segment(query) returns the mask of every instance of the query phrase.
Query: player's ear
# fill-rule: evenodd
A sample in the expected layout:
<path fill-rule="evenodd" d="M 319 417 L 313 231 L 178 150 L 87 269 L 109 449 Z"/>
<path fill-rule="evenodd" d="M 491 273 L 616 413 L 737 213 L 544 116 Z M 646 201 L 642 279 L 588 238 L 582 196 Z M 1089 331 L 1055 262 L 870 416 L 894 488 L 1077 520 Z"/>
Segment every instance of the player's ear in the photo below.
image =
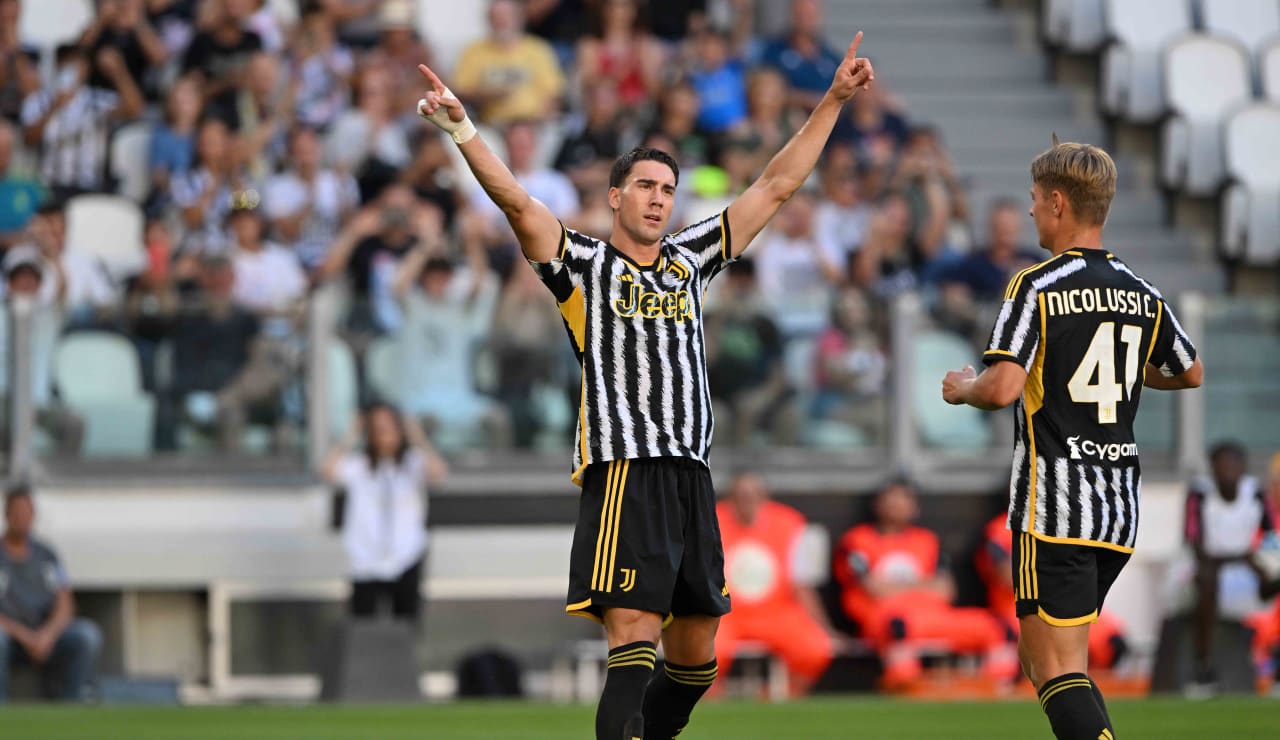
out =
<path fill-rule="evenodd" d="M 608 193 L 608 202 L 611 209 L 616 211 L 621 207 L 621 188 L 610 186 Z"/>
<path fill-rule="evenodd" d="M 1060 217 L 1066 212 L 1067 200 L 1061 191 L 1055 189 L 1050 192 L 1050 198 L 1051 211 L 1054 216 Z"/>

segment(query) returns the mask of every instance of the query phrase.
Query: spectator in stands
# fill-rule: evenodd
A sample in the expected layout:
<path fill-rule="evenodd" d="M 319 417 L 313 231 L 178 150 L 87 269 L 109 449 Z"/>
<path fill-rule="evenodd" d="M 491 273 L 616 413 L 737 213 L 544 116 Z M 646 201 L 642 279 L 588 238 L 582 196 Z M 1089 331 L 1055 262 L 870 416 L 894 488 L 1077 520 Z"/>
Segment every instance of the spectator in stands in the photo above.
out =
<path fill-rule="evenodd" d="M 757 284 L 756 262 L 742 258 L 727 272 L 727 279 L 708 308 L 704 324 L 706 337 L 708 373 L 718 431 L 729 445 L 741 448 L 749 446 L 757 432 L 769 431 L 771 444 L 793 447 L 799 440 L 800 418 L 793 385 L 786 374 L 784 337 L 770 316 Z"/>
<path fill-rule="evenodd" d="M 489 338 L 489 345 L 497 375 L 496 397 L 511 414 L 514 442 L 518 447 L 527 448 L 534 444 L 539 434 L 547 428 L 549 422 L 538 399 L 538 392 L 555 391 L 571 384 L 573 395 L 564 406 L 569 415 L 576 413 L 579 386 L 569 369 L 577 364 L 571 353 L 566 357 L 563 339 L 564 330 L 563 317 L 553 304 L 545 300 L 545 288 L 534 270 L 516 269 L 503 288 L 495 313 Z"/>
<path fill-rule="evenodd" d="M 844 258 L 837 245 L 819 242 L 814 226 L 815 197 L 811 191 L 801 190 L 782 207 L 774 227 L 765 233 L 756 249 L 757 276 L 762 296 L 773 309 L 782 331 L 789 334 L 798 332 L 814 335 L 826 324 L 832 290 L 845 281 Z"/>
<path fill-rule="evenodd" d="M 39 51 L 22 43 L 19 30 L 19 19 L 21 11 L 21 0 L 0 0 L 0 117 L 16 123 L 20 119 L 23 100 L 38 89 L 40 84 L 38 69 Z"/>
<path fill-rule="evenodd" d="M 8 248 L 20 239 L 25 228 L 48 195 L 44 185 L 30 174 L 16 171 L 13 162 L 18 135 L 14 125 L 6 120 L 0 119 L 0 248 Z"/>
<path fill-rule="evenodd" d="M 1016 602 L 1012 558 L 1012 532 L 1008 527 L 1006 513 L 1000 513 L 987 523 L 983 533 L 983 538 L 975 555 L 975 566 L 986 588 L 988 609 L 1008 629 L 1016 634 L 1021 628 L 1016 612 Z M 1110 611 L 1101 610 L 1097 620 L 1090 627 L 1088 639 L 1088 661 L 1090 669 L 1108 669 L 1116 667 L 1131 650 L 1121 620 Z"/>
<path fill-rule="evenodd" d="M 818 680 L 835 655 L 835 634 L 815 589 L 825 578 L 826 539 L 815 542 L 800 511 L 770 499 L 764 481 L 756 474 L 746 473 L 736 476 L 726 496 L 716 505 L 725 557 L 726 584 L 734 600 L 733 611 L 721 618 L 716 641 L 716 657 L 722 676 L 728 676 L 737 650 L 744 640 L 763 643 L 768 651 L 781 657 L 794 679 L 791 685 L 793 694 L 802 694 Z"/>
<path fill-rule="evenodd" d="M 49 697 L 69 701 L 85 701 L 96 670 L 102 642 L 101 633 L 95 624 L 77 616 L 67 574 L 54 549 L 32 536 L 35 511 L 32 493 L 26 486 L 17 486 L 6 493 L 4 502 L 5 532 L 0 544 L 0 705 L 8 700 L 10 670 L 17 665 L 32 665 L 40 671 Z"/>
<path fill-rule="evenodd" d="M 282 72 L 280 59 L 275 55 L 260 51 L 250 56 L 245 69 L 245 81 L 243 85 L 228 92 L 211 106 L 210 114 L 222 118 L 236 137 L 239 158 L 243 160 L 247 171 L 255 180 L 261 181 L 273 173 L 286 154 L 288 133 L 295 119 L 295 101 L 298 91 L 297 79 L 286 80 Z"/>
<path fill-rule="evenodd" d="M 114 123 L 136 119 L 143 112 L 143 101 L 140 91 L 130 76 L 119 51 L 109 47 L 101 49 L 92 61 L 75 44 L 59 47 L 56 56 L 57 74 L 53 85 L 32 93 L 23 101 L 21 117 L 26 145 L 40 148 L 40 174 L 43 182 L 57 194 L 64 197 L 88 191 L 105 190 L 108 136 Z M 94 88 L 85 85 L 91 70 L 91 65 L 113 83 L 113 89 Z"/>
<path fill-rule="evenodd" d="M 789 93 L 786 79 L 777 69 L 770 67 L 758 67 L 750 72 L 746 79 L 746 96 L 747 108 L 746 117 L 735 126 L 732 137 L 747 142 L 756 153 L 757 161 L 755 170 L 760 171 L 802 125 L 804 120 L 798 109 L 788 104 Z"/>
<path fill-rule="evenodd" d="M 878 301 L 887 302 L 901 293 L 917 289 L 922 283 L 921 272 L 927 260 L 925 252 L 911 234 L 910 208 L 905 198 L 898 194 L 889 194 L 880 204 L 871 218 L 868 232 L 862 248 L 854 256 L 851 266 L 854 282 L 865 290 Z"/>
<path fill-rule="evenodd" d="M 350 50 L 338 42 L 333 16 L 323 4 L 304 5 L 298 26 L 291 44 L 290 57 L 292 67 L 290 84 L 296 86 L 295 115 L 297 121 L 304 125 L 321 129 L 327 127 L 347 105 L 351 79 L 355 68 L 355 59 Z"/>
<path fill-rule="evenodd" d="M 790 104 L 808 111 L 814 108 L 827 90 L 831 78 L 841 61 L 842 55 L 823 41 L 824 23 L 822 0 L 791 0 L 791 26 L 785 34 L 766 43 L 759 59 L 763 64 L 777 68 L 786 76 L 790 89 Z"/>
<path fill-rule="evenodd" d="M 59 280 L 42 284 L 42 299 L 51 304 L 56 302 L 61 308 L 65 328 L 91 328 L 109 324 L 119 309 L 122 296 L 121 291 L 100 258 L 85 249 L 83 245 L 68 244 L 66 240 L 66 216 L 61 204 L 52 202 L 42 207 L 30 225 L 28 237 L 39 249 L 46 264 L 56 267 Z"/>
<path fill-rule="evenodd" d="M 512 0 L 491 0 L 488 12 L 489 36 L 471 43 L 462 51 L 455 68 L 456 93 L 478 112 L 479 121 L 493 125 L 504 125 L 517 120 L 545 120 L 558 113 L 565 88 L 565 81 L 553 49 L 544 41 L 525 32 L 523 3 Z"/>
<path fill-rule="evenodd" d="M 219 410 L 230 405 L 220 403 L 219 394 L 231 386 L 248 365 L 254 343 L 260 332 L 260 322 L 253 312 L 238 305 L 234 300 L 235 274 L 232 261 L 223 254 L 207 253 L 196 259 L 197 291 L 180 298 L 171 288 L 163 295 L 167 334 L 172 350 L 172 383 L 161 399 L 162 406 L 158 422 L 161 448 L 173 448 L 177 421 L 187 421 L 202 430 L 216 432 L 227 449 L 238 448 L 240 440 L 233 435 L 233 430 L 219 425 Z M 228 421 L 234 421 L 233 415 L 226 415 Z"/>
<path fill-rule="evenodd" d="M 388 187 L 374 204 L 356 213 L 339 234 L 320 268 L 319 275 L 323 281 L 345 275 L 351 287 L 352 307 L 346 323 L 358 344 L 366 340 L 372 335 L 398 332 L 401 325 L 401 313 L 394 297 L 395 276 L 402 260 L 420 243 L 435 240 L 440 221 L 437 210 L 421 204 L 407 186 L 397 184 Z"/>
<path fill-rule="evenodd" d="M 366 618 L 377 616 L 385 599 L 394 618 L 416 621 L 421 611 L 420 589 L 428 543 L 426 520 L 428 488 L 441 484 L 448 474 L 448 467 L 415 423 L 388 404 L 376 403 L 364 409 L 349 439 L 330 453 L 322 469 L 325 479 L 346 491 L 342 536 L 353 584 L 349 607 L 352 616 Z M 363 448 L 356 448 L 361 431 L 363 438 Z"/>
<path fill-rule="evenodd" d="M 889 361 L 879 323 L 864 291 L 856 286 L 846 286 L 836 293 L 832 302 L 831 323 L 819 336 L 815 356 L 815 392 L 811 413 L 814 419 L 834 420 L 854 426 L 869 439 L 882 443 L 887 428 L 886 401 Z"/>
<path fill-rule="evenodd" d="M 391 72 L 385 65 L 370 63 L 363 66 L 358 77 L 357 107 L 340 115 L 325 136 L 325 161 L 337 170 L 355 175 L 360 185 L 362 203 L 375 200 L 383 188 L 398 178 L 399 171 L 410 163 L 413 156 L 406 133 L 397 118 L 405 111 L 398 106 Z"/>
<path fill-rule="evenodd" d="M 694 41 L 694 62 L 687 76 L 699 98 L 698 126 L 701 130 L 713 136 L 721 134 L 743 123 L 747 116 L 746 70 L 742 62 L 733 55 L 730 38 L 723 32 L 709 29 L 700 32 Z"/>
<path fill-rule="evenodd" d="M 425 128 L 418 128 L 413 142 L 414 159 L 400 174 L 400 182 L 409 185 L 420 200 L 440 210 L 445 230 L 451 232 L 459 215 L 466 207 L 465 195 L 453 161 L 445 147 L 446 139 L 440 132 Z"/>
<path fill-rule="evenodd" d="M 691 169 L 711 160 L 711 146 L 706 136 L 697 129 L 697 118 L 700 104 L 697 93 L 687 81 L 679 81 L 664 88 L 658 101 L 657 109 L 645 137 L 656 134 L 666 137 L 671 143 L 671 149 L 663 149 L 675 156 L 682 169 Z"/>
<path fill-rule="evenodd" d="M 342 223 L 358 205 L 359 195 L 357 184 L 352 176 L 323 167 L 321 160 L 322 146 L 317 130 L 300 125 L 292 131 L 289 138 L 288 168 L 268 180 L 263 193 L 264 214 L 269 218 L 275 234 L 308 272 L 316 271 L 323 262 L 341 227 Z"/>
<path fill-rule="evenodd" d="M 199 8 L 210 14 L 215 10 L 209 3 L 198 4 L 187 0 L 147 0 L 146 7 L 148 21 L 155 28 L 166 48 L 170 59 L 185 58 L 185 53 L 195 34 L 195 14 Z"/>
<path fill-rule="evenodd" d="M 821 198 L 814 212 L 815 223 L 814 228 L 817 237 L 822 243 L 835 245 L 841 254 L 840 264 L 847 269 L 853 254 L 860 249 L 866 236 L 873 208 L 862 198 L 861 185 L 856 172 L 856 160 L 851 150 L 847 148 L 828 149 L 820 174 Z"/>
<path fill-rule="evenodd" d="M 945 323 L 965 334 L 973 333 L 978 324 L 977 319 L 981 304 L 992 304 L 1000 299 L 1013 273 L 1042 261 L 1037 254 L 1019 244 L 1025 210 L 1013 199 L 1000 199 L 991 205 L 989 219 L 989 239 L 986 247 L 956 260 L 940 270 L 940 312 Z"/>
<path fill-rule="evenodd" d="M 589 192 L 584 180 L 599 179 L 599 171 L 607 172 L 613 161 L 624 151 L 623 141 L 628 134 L 626 122 L 622 115 L 615 87 L 603 80 L 585 84 L 585 110 L 583 115 L 578 117 L 567 131 L 554 163 L 555 168 L 565 173 L 582 193 Z"/>
<path fill-rule="evenodd" d="M 178 209 L 185 232 L 179 251 L 187 256 L 227 251 L 228 245 L 224 227 L 227 216 L 236 204 L 256 203 L 260 197 L 257 187 L 244 166 L 243 149 L 224 121 L 217 118 L 205 118 L 198 127 L 196 141 L 196 167 L 171 179 L 170 194 L 174 206 Z"/>
<path fill-rule="evenodd" d="M 517 121 L 510 124 L 504 132 L 508 166 L 519 184 L 532 196 L 544 204 L 563 222 L 573 221 L 580 210 L 579 196 L 571 181 L 564 174 L 538 162 L 537 151 L 539 128 L 536 123 L 529 121 Z M 487 251 L 491 266 L 505 279 L 517 258 L 518 248 L 505 216 L 476 183 L 471 196 L 469 214 L 464 225 L 464 236 L 469 251 L 476 242 Z"/>
<path fill-rule="evenodd" d="M 841 602 L 847 614 L 879 649 L 885 668 L 880 682 L 888 691 L 908 688 L 919 680 L 922 670 L 919 659 L 920 641 L 940 642 L 951 652 L 984 654 L 983 672 L 992 679 L 1003 682 L 1017 677 L 1019 669 L 1013 637 L 986 609 L 952 607 L 956 591 L 936 534 L 913 524 L 920 510 L 914 489 L 907 483 L 898 480 L 885 487 L 874 499 L 874 521 L 853 527 L 840 538 L 835 558 L 835 574 L 842 588 Z"/>
<path fill-rule="evenodd" d="M 926 253 L 928 259 L 923 276 L 927 283 L 934 283 L 940 269 L 959 259 L 948 248 L 949 229 L 953 223 L 967 224 L 967 201 L 949 158 L 942 146 L 934 129 L 930 127 L 918 127 L 912 131 L 902 151 L 890 185 L 891 189 L 902 194 L 910 205 L 913 237 Z"/>
<path fill-rule="evenodd" d="M 858 154 L 859 160 L 873 167 L 887 167 L 892 164 L 899 151 L 906 143 L 909 133 L 909 127 L 900 103 L 885 92 L 883 85 L 877 85 L 868 89 L 876 91 L 868 95 L 858 95 L 837 121 L 830 140 L 833 146 L 852 146 Z"/>
<path fill-rule="evenodd" d="M 403 412 L 423 420 L 428 430 L 443 442 L 482 440 L 488 448 L 503 449 L 511 446 L 511 420 L 508 410 L 480 393 L 475 384 L 474 353 L 488 340 L 500 285 L 479 246 L 472 246 L 465 269 L 455 270 L 453 263 L 442 255 L 443 242 L 437 216 L 434 225 L 427 218 L 419 231 L 422 238 L 397 270 L 395 291 L 404 315 L 400 336 L 403 363 L 400 375 Z"/>
<path fill-rule="evenodd" d="M 79 454 L 84 433 L 84 420 L 62 404 L 53 394 L 53 363 L 57 340 L 63 327 L 60 306 L 65 288 L 60 263 L 43 257 L 36 246 L 20 245 L 7 250 L 2 263 L 6 280 L 5 300 L 0 303 L 0 393 L 4 409 L 9 409 L 12 390 L 9 383 L 11 360 L 11 312 L 15 300 L 29 300 L 35 303 L 30 346 L 31 398 L 36 410 L 36 422 L 53 440 L 59 453 L 67 456 Z M 11 414 L 0 414 L 0 426 L 4 427 L 6 441 Z M 55 287 L 45 289 L 46 281 Z"/>
<path fill-rule="evenodd" d="M 150 73 L 162 67 L 170 54 L 163 41 L 148 20 L 143 0 L 97 0 L 97 12 L 89 26 L 80 37 L 79 44 L 90 59 L 95 59 L 104 48 L 113 48 L 120 52 L 126 70 L 139 90 L 148 90 Z M 100 69 L 93 69 L 88 80 L 89 87 L 110 90 L 116 89 L 114 80 Z"/>
<path fill-rule="evenodd" d="M 1254 556 L 1264 534 L 1276 533 L 1277 520 L 1266 490 L 1257 478 L 1248 474 L 1245 448 L 1234 440 L 1217 443 L 1210 451 L 1211 476 L 1194 479 L 1190 486 L 1186 502 L 1185 537 L 1195 559 L 1194 587 L 1195 591 L 1193 646 L 1195 662 L 1192 682 L 1187 688 L 1188 695 L 1195 697 L 1208 696 L 1216 692 L 1213 637 L 1220 614 L 1260 610 L 1259 587 L 1270 578 Z"/>
<path fill-rule="evenodd" d="M 201 78 L 193 74 L 177 79 L 166 98 L 164 105 L 165 112 L 164 119 L 154 125 L 149 144 L 149 165 L 151 173 L 151 190 L 149 205 L 151 212 L 161 212 L 170 205 L 170 190 L 173 179 L 191 170 L 194 166 L 196 135 L 202 108 Z"/>
<path fill-rule="evenodd" d="M 264 240 L 265 225 L 263 215 L 258 209 L 246 207 L 233 210 L 227 219 L 232 244 L 231 255 L 234 277 L 232 296 L 237 305 L 261 315 L 286 312 L 307 294 L 307 278 L 295 254 L 275 243 Z"/>
<path fill-rule="evenodd" d="M 186 50 L 182 65 L 182 72 L 197 72 L 202 76 L 204 83 L 203 91 L 206 104 L 217 101 L 225 105 L 225 99 L 234 96 L 235 91 L 243 88 L 247 81 L 246 68 L 251 57 L 263 49 L 261 37 L 247 27 L 247 21 L 254 10 L 252 0 L 223 0 L 201 4 L 200 12 L 206 15 L 205 24 L 199 24 L 201 29 L 195 34 Z"/>
<path fill-rule="evenodd" d="M 660 43 L 644 29 L 637 0 L 602 0 L 595 4 L 595 16 L 592 20 L 590 33 L 579 42 L 577 56 L 578 72 L 582 80 L 603 81 L 613 84 L 623 108 L 634 111 L 642 109 L 658 98 L 662 85 L 662 72 L 665 56 Z"/>
<path fill-rule="evenodd" d="M 418 35 L 415 24 L 417 2 L 413 0 L 383 0 L 377 16 L 379 34 L 376 48 L 368 53 L 387 67 L 394 79 L 393 88 L 397 90 L 416 89 L 421 78 L 417 68 L 417 64 L 425 64 L 432 69 L 433 50 Z"/>

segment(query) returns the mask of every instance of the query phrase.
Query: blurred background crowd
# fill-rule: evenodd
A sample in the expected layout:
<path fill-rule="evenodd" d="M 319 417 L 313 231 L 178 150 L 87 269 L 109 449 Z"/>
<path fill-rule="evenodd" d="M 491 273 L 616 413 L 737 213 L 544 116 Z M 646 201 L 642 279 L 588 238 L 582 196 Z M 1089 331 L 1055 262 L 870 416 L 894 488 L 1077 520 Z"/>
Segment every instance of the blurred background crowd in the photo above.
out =
<path fill-rule="evenodd" d="M 309 296 L 327 284 L 346 288 L 340 332 L 355 353 L 363 395 L 389 397 L 438 433 L 445 446 L 563 448 L 576 399 L 577 372 L 558 314 L 520 259 L 510 230 L 441 135 L 413 115 L 423 84 L 415 65 L 424 61 L 440 71 L 524 184 L 570 228 L 608 237 L 607 174 L 613 157 L 642 142 L 677 154 L 683 176 L 673 229 L 721 208 L 752 181 L 824 92 L 841 55 L 823 36 L 823 5 L 813 0 L 762 10 L 776 31 L 761 29 L 752 2 L 498 1 L 487 4 L 487 31 L 448 57 L 435 53 L 416 32 L 413 2 L 304 0 L 291 15 L 262 0 L 102 0 L 78 40 L 59 46 L 50 76 L 17 37 L 19 2 L 1 0 L 0 166 L 9 197 L 0 201 L 9 291 L 29 291 L 62 310 L 46 333 L 103 330 L 128 338 L 140 360 L 142 390 L 155 396 L 154 450 L 201 445 L 237 450 L 250 420 L 271 430 L 263 449 L 295 450 L 306 415 L 300 378 Z M 814 428 L 840 442 L 882 442 L 889 365 L 886 308 L 902 292 L 922 291 L 947 328 L 980 339 L 979 306 L 996 300 L 1011 272 L 1037 261 L 1036 245 L 1023 243 L 1024 202 L 1002 199 L 975 213 L 938 129 L 910 114 L 889 83 L 857 96 L 841 118 L 819 170 L 716 292 L 707 317 L 713 394 L 721 408 L 719 436 L 735 443 L 812 444 Z M 106 205 L 140 213 L 146 260 L 110 264 L 92 228 L 67 229 L 78 199 L 117 193 Z M 36 361 L 40 426 L 61 451 L 80 449 L 84 423 L 49 385 L 56 370 L 48 357 Z"/>

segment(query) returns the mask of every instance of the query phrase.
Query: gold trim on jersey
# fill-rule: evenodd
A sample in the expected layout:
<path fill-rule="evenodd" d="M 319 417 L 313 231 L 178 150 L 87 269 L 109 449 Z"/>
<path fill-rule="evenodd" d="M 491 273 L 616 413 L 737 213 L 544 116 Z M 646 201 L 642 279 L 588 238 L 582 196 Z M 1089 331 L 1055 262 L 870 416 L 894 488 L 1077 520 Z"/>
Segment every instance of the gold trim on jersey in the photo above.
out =
<path fill-rule="evenodd" d="M 585 351 L 586 314 L 585 307 L 585 298 L 581 287 L 577 286 L 566 300 L 559 304 L 559 309 L 571 333 L 579 355 Z"/>
<path fill-rule="evenodd" d="M 568 229 L 561 223 L 562 231 L 562 236 L 558 259 L 563 260 L 567 252 L 569 242 Z"/>
<path fill-rule="evenodd" d="M 593 591 L 601 590 L 601 578 L 600 574 L 602 557 L 608 538 L 607 533 L 612 520 L 610 515 L 617 464 L 617 460 L 608 462 L 604 500 L 602 504 L 600 522 L 593 564 L 593 571 L 591 587 Z"/>
<path fill-rule="evenodd" d="M 1041 620 L 1054 627 L 1071 627 L 1094 623 L 1098 618 L 1098 612 L 1095 610 L 1086 615 L 1080 617 L 1065 619 L 1054 617 L 1046 613 L 1042 607 L 1037 607 L 1037 614 Z"/>
<path fill-rule="evenodd" d="M 1032 537 L 1039 540 L 1057 544 L 1065 544 L 1096 547 L 1108 549 L 1126 554 L 1130 554 L 1134 552 L 1134 548 L 1102 541 L 1077 538 L 1063 537 L 1059 537 L 1043 534 L 1036 532 L 1031 532 Z"/>
<path fill-rule="evenodd" d="M 1157 301 L 1157 308 L 1156 319 L 1153 325 L 1151 338 L 1147 355 L 1143 367 L 1143 379 L 1145 383 L 1145 374 L 1147 365 L 1150 361 L 1158 335 L 1163 313 L 1163 301 Z"/>
<path fill-rule="evenodd" d="M 1037 296 L 1040 318 L 1040 333 L 1036 352 L 1024 390 L 1024 411 L 1029 443 L 1029 527 L 1035 529 L 1038 466 L 1034 430 L 1034 416 L 1043 406 L 1044 392 L 1043 375 L 1047 343 L 1046 318 L 1043 293 Z"/>
<path fill-rule="evenodd" d="M 1035 271 L 1050 264 L 1065 255 L 1070 254 L 1074 256 L 1083 256 L 1079 251 L 1069 250 L 1046 260 L 1026 268 L 1018 272 L 1011 278 L 1005 294 L 1005 300 L 1009 300 L 1016 296 L 1022 282 L 1026 276 Z"/>
<path fill-rule="evenodd" d="M 726 260 L 730 259 L 728 238 L 726 238 L 728 231 L 726 222 L 727 214 L 727 208 L 721 211 L 720 218 L 720 230 L 721 252 L 722 260 Z"/>

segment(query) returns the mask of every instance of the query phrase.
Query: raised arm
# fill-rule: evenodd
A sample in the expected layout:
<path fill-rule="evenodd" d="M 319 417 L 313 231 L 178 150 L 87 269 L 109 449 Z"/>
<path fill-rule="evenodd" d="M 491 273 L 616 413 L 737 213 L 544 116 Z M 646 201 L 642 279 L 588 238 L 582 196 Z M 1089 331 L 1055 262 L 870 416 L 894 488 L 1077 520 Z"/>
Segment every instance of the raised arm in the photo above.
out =
<path fill-rule="evenodd" d="M 543 204 L 529 195 L 506 166 L 477 134 L 461 103 L 428 67 L 419 64 L 419 69 L 428 82 L 429 88 L 418 106 L 419 115 L 451 135 L 477 179 L 491 200 L 502 210 L 513 230 L 526 257 L 536 262 L 544 263 L 558 257 L 563 228 L 554 214 Z"/>
<path fill-rule="evenodd" d="M 729 232 L 733 235 L 730 256 L 737 257 L 791 196 L 798 190 L 809 175 L 823 151 L 843 105 L 874 79 L 874 72 L 868 59 L 855 56 L 863 34 L 858 32 L 836 72 L 830 87 L 802 127 L 770 161 L 758 179 L 728 207 Z"/>

